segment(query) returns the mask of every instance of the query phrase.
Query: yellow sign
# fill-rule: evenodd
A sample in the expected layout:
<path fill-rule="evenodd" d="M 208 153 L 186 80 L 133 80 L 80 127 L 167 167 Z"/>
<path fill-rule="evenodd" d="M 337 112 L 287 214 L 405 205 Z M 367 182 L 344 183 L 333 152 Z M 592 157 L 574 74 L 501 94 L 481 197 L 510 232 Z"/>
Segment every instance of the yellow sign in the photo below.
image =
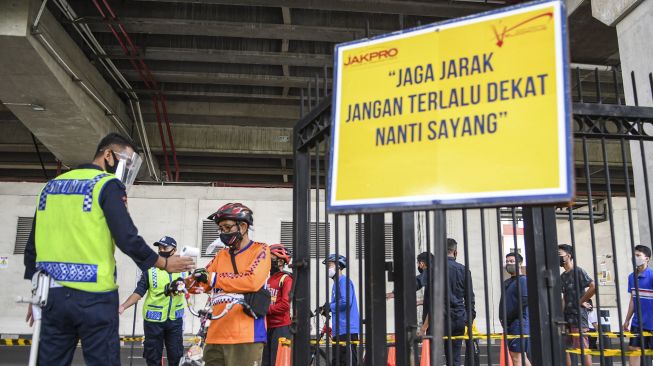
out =
<path fill-rule="evenodd" d="M 329 194 L 329 210 L 349 212 L 417 207 L 483 205 L 568 201 L 573 197 L 572 151 L 571 147 L 566 16 L 563 1 L 543 1 L 390 34 L 367 40 L 341 44 L 336 47 Z"/>

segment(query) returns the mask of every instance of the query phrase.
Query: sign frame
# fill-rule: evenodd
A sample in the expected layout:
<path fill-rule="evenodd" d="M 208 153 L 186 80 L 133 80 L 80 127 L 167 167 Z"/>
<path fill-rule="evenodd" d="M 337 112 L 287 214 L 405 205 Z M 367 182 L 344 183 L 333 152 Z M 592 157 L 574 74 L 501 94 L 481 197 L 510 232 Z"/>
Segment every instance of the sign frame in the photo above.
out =
<path fill-rule="evenodd" d="M 572 201 L 575 195 L 573 151 L 572 110 L 570 85 L 568 29 L 565 0 L 538 0 L 459 18 L 452 19 L 364 39 L 337 44 L 334 50 L 334 60 L 331 126 L 331 148 L 329 154 L 329 174 L 327 184 L 327 211 L 331 213 L 362 213 L 404 211 L 423 209 L 450 209 L 476 207 L 519 206 L 523 205 L 559 203 Z M 338 157 L 338 140 L 339 126 L 337 121 L 340 111 L 340 80 L 339 66 L 343 50 L 354 45 L 369 45 L 393 38 L 398 39 L 406 37 L 413 33 L 419 34 L 465 23 L 486 21 L 510 14 L 525 12 L 551 6 L 555 7 L 554 26 L 556 53 L 556 80 L 557 90 L 556 99 L 558 108 L 557 121 L 559 149 L 558 168 L 561 186 L 554 189 L 559 191 L 540 194 L 518 193 L 525 190 L 509 191 L 500 195 L 488 196 L 483 192 L 462 197 L 437 198 L 432 196 L 410 196 L 343 201 L 335 201 Z"/>

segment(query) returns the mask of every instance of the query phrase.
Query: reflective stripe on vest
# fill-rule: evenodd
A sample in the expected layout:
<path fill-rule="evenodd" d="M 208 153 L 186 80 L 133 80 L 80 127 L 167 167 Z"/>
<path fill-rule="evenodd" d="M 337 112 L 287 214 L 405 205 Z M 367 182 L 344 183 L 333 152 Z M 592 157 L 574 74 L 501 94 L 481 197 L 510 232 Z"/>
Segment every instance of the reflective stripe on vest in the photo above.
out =
<path fill-rule="evenodd" d="M 115 282 L 116 269 L 114 255 L 115 246 L 102 209 L 99 203 L 99 196 L 106 183 L 117 177 L 96 169 L 74 169 L 48 182 L 39 195 L 36 215 L 35 240 L 37 256 L 36 261 L 37 268 L 44 270 L 63 286 L 89 292 L 105 292 L 114 290 L 118 287 Z"/>
<path fill-rule="evenodd" d="M 143 317 L 146 321 L 161 322 L 183 318 L 184 312 L 184 299 L 183 295 L 171 296 L 165 296 L 164 291 L 166 286 L 173 280 L 183 276 L 178 273 L 171 274 L 166 271 L 156 268 L 150 268 L 147 272 L 149 286 L 143 308 Z"/>

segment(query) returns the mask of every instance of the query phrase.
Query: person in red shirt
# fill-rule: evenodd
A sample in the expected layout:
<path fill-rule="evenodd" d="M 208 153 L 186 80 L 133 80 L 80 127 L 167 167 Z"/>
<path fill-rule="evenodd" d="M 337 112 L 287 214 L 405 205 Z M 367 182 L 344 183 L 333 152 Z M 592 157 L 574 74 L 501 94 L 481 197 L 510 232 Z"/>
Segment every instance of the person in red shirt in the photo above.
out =
<path fill-rule="evenodd" d="M 266 317 L 267 323 L 267 342 L 264 349 L 262 366 L 275 366 L 278 347 L 279 338 L 291 338 L 290 327 L 291 322 L 290 313 L 290 293 L 293 283 L 293 279 L 291 275 L 283 271 L 284 266 L 289 263 L 290 257 L 284 246 L 280 244 L 270 244 L 271 263 L 270 276 L 267 282 L 268 288 L 271 294 L 271 303 Z"/>

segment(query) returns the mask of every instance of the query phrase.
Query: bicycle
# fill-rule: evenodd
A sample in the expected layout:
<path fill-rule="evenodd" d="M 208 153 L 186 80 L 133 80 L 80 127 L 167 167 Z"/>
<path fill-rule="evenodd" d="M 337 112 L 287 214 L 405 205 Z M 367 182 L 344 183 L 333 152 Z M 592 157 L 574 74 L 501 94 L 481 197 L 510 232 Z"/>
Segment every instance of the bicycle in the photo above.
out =
<path fill-rule="evenodd" d="M 327 355 L 325 350 L 320 347 L 320 343 L 325 336 L 331 339 L 331 330 L 328 324 L 330 318 L 328 313 L 325 318 L 324 324 L 322 328 L 316 341 L 315 347 L 311 347 L 311 359 L 309 365 L 314 366 L 321 365 L 328 366 L 328 360 Z M 321 322 L 323 316 L 321 312 L 319 307 L 318 309 L 311 313 L 311 319 L 317 316 L 319 317 L 318 324 Z"/>
<path fill-rule="evenodd" d="M 244 307 L 246 311 L 251 311 L 250 307 L 246 302 L 243 294 L 225 293 L 210 294 L 204 307 L 197 311 L 189 301 L 190 295 L 184 283 L 180 282 L 177 286 L 176 292 L 183 292 L 189 312 L 200 319 L 200 326 L 196 336 L 196 341 L 188 349 L 180 361 L 179 366 L 204 366 L 203 354 L 208 327 L 210 321 L 219 319 L 223 317 L 236 305 L 240 305 Z M 221 302 L 227 304 L 221 313 L 214 315 L 212 312 L 214 302 Z"/>

